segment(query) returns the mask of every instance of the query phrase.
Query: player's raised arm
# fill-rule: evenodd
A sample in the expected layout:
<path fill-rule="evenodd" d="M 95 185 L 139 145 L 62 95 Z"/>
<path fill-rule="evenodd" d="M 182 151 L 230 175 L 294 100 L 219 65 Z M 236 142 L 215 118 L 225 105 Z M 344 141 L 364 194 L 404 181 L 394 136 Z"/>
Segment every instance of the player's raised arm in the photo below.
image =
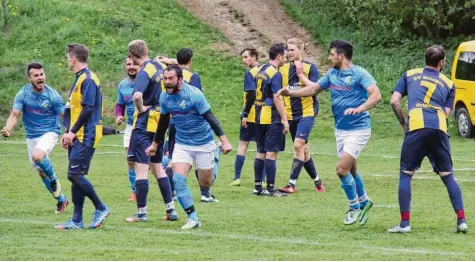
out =
<path fill-rule="evenodd" d="M 279 95 L 285 96 L 300 97 L 304 97 L 313 96 L 318 94 L 323 90 L 319 82 L 315 83 L 308 79 L 304 73 L 302 67 L 302 63 L 303 62 L 295 60 L 294 63 L 296 67 L 296 72 L 300 80 L 300 81 L 304 83 L 305 87 L 295 90 L 284 89 L 280 90 Z"/>

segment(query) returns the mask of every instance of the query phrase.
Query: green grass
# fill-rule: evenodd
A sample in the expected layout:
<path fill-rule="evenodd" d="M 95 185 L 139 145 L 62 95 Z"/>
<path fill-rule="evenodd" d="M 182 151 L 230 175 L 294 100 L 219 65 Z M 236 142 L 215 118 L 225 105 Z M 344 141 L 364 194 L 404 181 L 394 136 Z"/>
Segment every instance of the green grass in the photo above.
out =
<path fill-rule="evenodd" d="M 359 167 L 369 195 L 375 202 L 367 226 L 344 226 L 342 221 L 346 210 L 346 200 L 334 171 L 336 161 L 334 141 L 326 139 L 313 140 L 311 144 L 314 152 L 313 156 L 327 189 L 326 193 L 314 193 L 310 179 L 304 171 L 297 184 L 298 193 L 287 198 L 274 199 L 250 196 L 253 187 L 252 152 L 248 153 L 243 173 L 241 187 L 227 187 L 232 178 L 234 155 L 221 157 L 219 177 L 211 190 L 221 202 L 211 204 L 199 203 L 199 187 L 193 175 L 188 181 L 194 198 L 197 212 L 202 221 L 202 228 L 189 232 L 179 231 L 187 216 L 178 206 L 180 222 L 162 222 L 163 208 L 162 198 L 154 180 L 150 179 L 149 203 L 149 222 L 141 224 L 129 224 L 122 221 L 135 211 L 135 204 L 125 200 L 130 193 L 121 136 L 108 136 L 103 139 L 94 157 L 88 178 L 92 181 L 99 195 L 112 211 L 104 226 L 97 230 L 55 231 L 52 225 L 63 222 L 72 215 L 72 204 L 63 215 L 54 214 L 55 202 L 45 189 L 35 172 L 29 167 L 25 144 L 9 144 L 0 142 L 1 151 L 0 158 L 5 162 L 0 179 L 0 200 L 2 204 L 0 219 L 0 260 L 7 260 L 474 260 L 474 161 L 473 140 L 452 138 L 455 173 L 462 190 L 470 232 L 465 235 L 455 234 L 455 217 L 444 185 L 436 175 L 432 174 L 427 159 L 413 181 L 412 225 L 413 233 L 406 235 L 391 235 L 385 231 L 399 222 L 399 214 L 397 196 L 399 163 L 398 158 L 401 139 L 372 139 L 359 160 Z M 70 183 L 66 178 L 67 159 L 65 151 L 57 146 L 51 157 L 66 194 L 70 198 Z M 282 153 L 278 162 L 277 185 L 284 185 L 288 178 L 292 154 Z M 89 223 L 93 205 L 86 199 L 85 210 L 85 223 Z"/>

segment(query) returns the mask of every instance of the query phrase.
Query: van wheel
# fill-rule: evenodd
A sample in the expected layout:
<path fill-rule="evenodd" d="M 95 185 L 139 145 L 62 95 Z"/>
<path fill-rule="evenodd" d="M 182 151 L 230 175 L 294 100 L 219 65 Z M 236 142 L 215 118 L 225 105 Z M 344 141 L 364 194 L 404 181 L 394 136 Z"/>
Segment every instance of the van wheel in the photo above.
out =
<path fill-rule="evenodd" d="M 462 107 L 457 110 L 456 114 L 456 118 L 458 125 L 459 134 L 463 137 L 468 138 L 472 137 L 474 134 L 474 126 L 472 126 L 468 111 L 465 107 Z"/>

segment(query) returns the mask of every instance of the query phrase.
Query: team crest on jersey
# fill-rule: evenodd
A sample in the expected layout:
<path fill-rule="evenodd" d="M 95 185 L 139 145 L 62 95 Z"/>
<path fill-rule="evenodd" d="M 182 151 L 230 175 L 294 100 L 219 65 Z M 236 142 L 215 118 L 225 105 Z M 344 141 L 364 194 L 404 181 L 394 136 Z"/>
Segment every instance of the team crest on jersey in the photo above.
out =
<path fill-rule="evenodd" d="M 43 108 L 48 108 L 49 106 L 49 102 L 46 100 L 42 102 L 41 105 Z"/>
<path fill-rule="evenodd" d="M 184 109 L 187 107 L 187 104 L 185 100 L 182 100 L 180 104 L 180 107 Z"/>
<path fill-rule="evenodd" d="M 353 77 L 349 76 L 345 78 L 344 81 L 346 84 L 350 84 L 352 80 L 352 78 Z"/>

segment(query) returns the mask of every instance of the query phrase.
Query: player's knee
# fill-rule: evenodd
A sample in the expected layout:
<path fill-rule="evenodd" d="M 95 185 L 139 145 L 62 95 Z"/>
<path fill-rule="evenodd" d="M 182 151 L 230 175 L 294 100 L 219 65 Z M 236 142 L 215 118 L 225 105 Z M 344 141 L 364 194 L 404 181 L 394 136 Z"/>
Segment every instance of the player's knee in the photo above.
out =
<path fill-rule="evenodd" d="M 199 182 L 200 186 L 205 187 L 211 187 L 213 183 L 211 182 L 214 180 L 210 179 L 200 179 Z"/>
<path fill-rule="evenodd" d="M 177 196 L 181 196 L 184 192 L 186 189 L 186 180 L 185 176 L 180 175 L 176 174 L 174 174 L 173 177 L 173 181 L 175 189 L 177 193 Z"/>
<path fill-rule="evenodd" d="M 129 170 L 130 169 L 134 169 L 135 167 L 135 162 L 134 161 L 130 161 L 128 160 L 127 162 Z"/>
<path fill-rule="evenodd" d="M 237 153 L 240 155 L 245 155 L 247 150 L 248 145 L 248 141 L 240 141 L 239 144 Z"/>
<path fill-rule="evenodd" d="M 294 143 L 294 149 L 295 153 L 300 154 L 304 154 L 305 152 L 305 144 L 299 143 Z"/>
<path fill-rule="evenodd" d="M 441 176 L 439 177 L 443 177 L 447 176 L 453 172 L 439 172 L 437 173 Z"/>
<path fill-rule="evenodd" d="M 275 160 L 277 159 L 277 152 L 267 152 L 266 155 L 266 159 Z"/>
<path fill-rule="evenodd" d="M 41 151 L 37 151 L 35 150 L 32 154 L 32 160 L 36 163 L 38 163 L 42 161 L 46 155 L 45 153 Z"/>
<path fill-rule="evenodd" d="M 343 177 L 347 175 L 348 174 L 349 174 L 350 169 L 342 165 L 338 165 L 336 168 L 336 173 L 339 177 Z"/>
<path fill-rule="evenodd" d="M 266 155 L 266 153 L 257 153 L 256 157 L 257 159 L 264 160 Z"/>

